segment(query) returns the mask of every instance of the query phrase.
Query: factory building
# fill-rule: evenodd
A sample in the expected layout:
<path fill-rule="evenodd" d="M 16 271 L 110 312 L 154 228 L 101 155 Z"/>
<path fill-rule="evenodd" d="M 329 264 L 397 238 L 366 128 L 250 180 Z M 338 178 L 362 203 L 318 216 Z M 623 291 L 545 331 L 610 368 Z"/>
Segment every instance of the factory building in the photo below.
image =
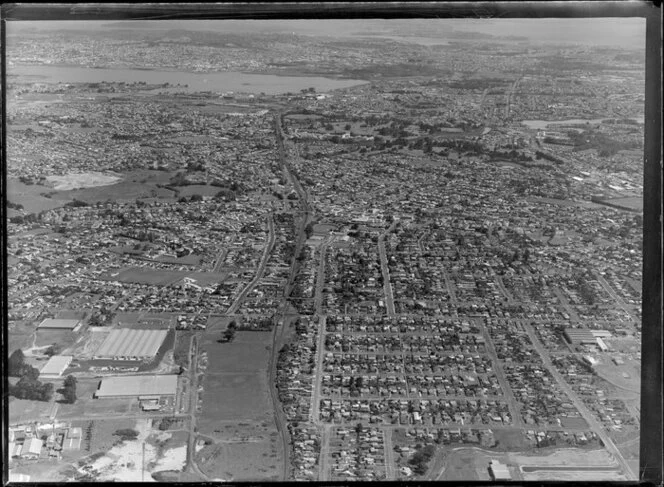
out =
<path fill-rule="evenodd" d="M 95 398 L 112 398 L 129 397 L 144 398 L 148 397 L 152 398 L 167 396 L 174 396 L 177 392 L 178 375 L 138 375 L 134 376 L 116 376 L 105 378 L 101 381 L 98 389 L 95 393 Z"/>
<path fill-rule="evenodd" d="M 125 328 L 112 330 L 110 333 L 94 354 L 94 359 L 101 360 L 120 360 L 143 361 L 148 362 L 155 358 L 168 333 L 168 330 L 158 330 L 136 329 Z"/>
<path fill-rule="evenodd" d="M 40 373 L 40 379 L 56 379 L 62 376 L 64 372 L 69 366 L 73 360 L 73 356 L 56 355 L 52 356 L 41 370 Z"/>

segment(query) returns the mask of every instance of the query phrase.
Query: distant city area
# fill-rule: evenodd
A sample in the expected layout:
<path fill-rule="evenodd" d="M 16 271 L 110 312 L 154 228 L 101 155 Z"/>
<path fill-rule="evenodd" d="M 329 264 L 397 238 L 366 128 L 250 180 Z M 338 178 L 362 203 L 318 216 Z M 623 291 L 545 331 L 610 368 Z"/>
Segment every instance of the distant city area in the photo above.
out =
<path fill-rule="evenodd" d="M 502 21 L 485 19 L 484 27 L 463 20 L 359 21 L 308 21 L 306 26 L 276 20 L 259 27 L 249 21 L 89 22 L 87 28 L 8 22 L 6 53 L 9 435 L 7 464 L 11 481 L 205 481 L 637 480 L 639 468 L 645 49 L 642 45 L 536 39 L 536 20 L 524 20 L 524 32 L 500 28 Z M 624 35 L 644 34 L 644 24 L 626 22 Z M 576 19 L 595 24 L 589 32 L 600 32 L 603 19 Z"/>

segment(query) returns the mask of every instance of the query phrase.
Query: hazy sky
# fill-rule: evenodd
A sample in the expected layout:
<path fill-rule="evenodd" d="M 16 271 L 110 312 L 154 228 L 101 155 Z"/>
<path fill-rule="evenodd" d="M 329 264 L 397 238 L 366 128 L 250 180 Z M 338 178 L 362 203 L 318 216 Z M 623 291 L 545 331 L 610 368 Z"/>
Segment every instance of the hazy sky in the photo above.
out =
<path fill-rule="evenodd" d="M 254 32 L 292 32 L 302 35 L 349 36 L 370 33 L 376 35 L 420 35 L 445 38 L 455 32 L 475 32 L 496 36 L 523 36 L 534 42 L 568 42 L 598 45 L 609 45 L 642 48 L 645 44 L 645 18 L 607 18 L 567 19 L 547 18 L 543 19 L 429 19 L 401 20 L 362 19 L 332 20 L 185 20 L 109 22 L 105 21 L 76 21 L 8 22 L 8 34 L 19 33 L 24 29 L 47 31 L 62 29 L 89 30 L 121 28 L 207 30 L 233 33 Z"/>

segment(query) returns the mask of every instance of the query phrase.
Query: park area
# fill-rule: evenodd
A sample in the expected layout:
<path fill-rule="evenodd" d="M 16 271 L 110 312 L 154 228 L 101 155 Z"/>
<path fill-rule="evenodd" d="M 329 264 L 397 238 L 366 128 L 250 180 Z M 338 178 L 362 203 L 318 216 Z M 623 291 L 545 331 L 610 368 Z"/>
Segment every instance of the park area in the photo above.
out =
<path fill-rule="evenodd" d="M 228 481 L 266 481 L 282 479 L 283 453 L 275 421 L 275 415 L 269 389 L 268 372 L 272 334 L 268 332 L 237 332 L 233 342 L 219 342 L 221 336 L 220 327 L 214 327 L 204 335 L 202 346 L 209 359 L 208 367 L 202 382 L 202 410 L 197 423 L 198 435 L 207 442 L 197 453 L 196 460 L 200 470 L 210 478 L 216 478 Z"/>

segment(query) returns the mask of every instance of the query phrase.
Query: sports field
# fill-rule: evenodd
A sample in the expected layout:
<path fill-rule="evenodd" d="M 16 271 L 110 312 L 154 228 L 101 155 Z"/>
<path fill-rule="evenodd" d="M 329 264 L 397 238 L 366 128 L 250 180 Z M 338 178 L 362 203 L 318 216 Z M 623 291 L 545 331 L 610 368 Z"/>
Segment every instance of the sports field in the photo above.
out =
<path fill-rule="evenodd" d="M 165 286 L 175 284 L 183 278 L 188 277 L 195 280 L 195 284 L 202 286 L 206 286 L 212 284 L 218 284 L 226 279 L 228 273 L 221 273 L 171 270 L 157 269 L 152 269 L 141 267 L 129 267 L 121 271 L 116 275 L 106 275 L 106 279 L 122 282 L 131 283 L 147 284 Z"/>

